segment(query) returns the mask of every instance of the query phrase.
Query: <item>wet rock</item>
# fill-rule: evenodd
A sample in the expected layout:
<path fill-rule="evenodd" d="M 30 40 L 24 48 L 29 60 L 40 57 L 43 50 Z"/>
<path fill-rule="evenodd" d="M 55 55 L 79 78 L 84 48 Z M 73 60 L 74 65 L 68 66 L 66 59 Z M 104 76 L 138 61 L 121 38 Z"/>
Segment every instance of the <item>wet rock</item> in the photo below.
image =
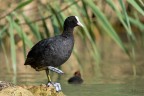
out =
<path fill-rule="evenodd" d="M 28 89 L 30 91 L 35 95 L 33 96 L 66 96 L 60 91 L 61 92 L 56 92 L 55 88 L 53 86 L 47 87 L 47 86 L 43 84 L 39 86 L 34 86 Z"/>
<path fill-rule="evenodd" d="M 30 91 L 18 86 L 12 86 L 14 87 L 8 86 L 10 87 L 5 88 L 0 91 L 0 96 L 34 96 Z"/>
<path fill-rule="evenodd" d="M 60 91 L 61 92 L 56 92 L 55 88 L 53 86 L 49 86 L 49 87 L 44 84 L 43 84 L 39 86 L 31 86 L 33 85 L 27 86 L 25 85 L 21 86 L 17 86 L 11 83 L 3 81 L 0 81 L 0 96 L 66 96 Z"/>
<path fill-rule="evenodd" d="M 12 86 L 14 86 L 14 84 L 8 82 L 2 81 L 0 81 L 0 91 L 5 88 Z"/>

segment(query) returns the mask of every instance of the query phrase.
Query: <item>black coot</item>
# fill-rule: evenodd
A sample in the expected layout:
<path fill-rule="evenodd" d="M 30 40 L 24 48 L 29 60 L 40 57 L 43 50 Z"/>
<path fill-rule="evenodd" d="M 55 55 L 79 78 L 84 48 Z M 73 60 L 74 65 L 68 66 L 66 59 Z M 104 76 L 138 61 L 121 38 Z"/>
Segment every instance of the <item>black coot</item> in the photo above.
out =
<path fill-rule="evenodd" d="M 76 71 L 74 74 L 74 76 L 69 79 L 68 82 L 70 84 L 79 84 L 83 83 L 83 79 L 81 77 L 80 71 Z"/>
<path fill-rule="evenodd" d="M 51 81 L 49 74 L 49 70 L 60 71 L 62 71 L 55 68 L 61 65 L 67 61 L 70 56 L 71 55 L 74 44 L 74 38 L 73 33 L 74 27 L 78 26 L 82 26 L 82 25 L 79 20 L 77 16 L 69 16 L 71 17 L 67 17 L 64 22 L 64 30 L 62 34 L 57 36 L 48 38 L 40 41 L 35 45 L 32 48 L 29 52 L 28 54 L 25 62 L 24 65 L 29 65 L 37 71 L 46 70 L 46 73 L 48 78 L 48 82 L 52 82 Z M 57 73 L 61 73 L 63 72 L 59 72 Z"/>

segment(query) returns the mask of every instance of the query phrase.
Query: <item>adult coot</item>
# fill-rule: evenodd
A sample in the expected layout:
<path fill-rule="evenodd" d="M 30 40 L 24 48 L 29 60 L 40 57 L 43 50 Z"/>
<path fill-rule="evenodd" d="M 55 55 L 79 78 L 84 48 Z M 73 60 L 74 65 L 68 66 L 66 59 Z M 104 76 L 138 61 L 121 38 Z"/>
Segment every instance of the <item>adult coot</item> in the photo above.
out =
<path fill-rule="evenodd" d="M 59 73 L 63 73 L 62 71 L 54 67 L 57 67 L 61 65 L 67 61 L 70 56 L 71 55 L 74 44 L 74 38 L 73 33 L 74 27 L 79 26 L 83 26 L 80 22 L 78 17 L 76 16 L 69 16 L 71 17 L 67 17 L 64 22 L 64 30 L 62 34 L 57 36 L 48 38 L 40 41 L 35 45 L 32 48 L 29 52 L 28 54 L 25 62 L 24 65 L 29 65 L 37 71 L 45 70 L 48 78 L 48 82 L 52 82 L 51 81 L 49 74 L 49 70 L 55 71 L 55 72 Z"/>
<path fill-rule="evenodd" d="M 68 83 L 71 84 L 79 84 L 83 83 L 83 79 L 81 77 L 80 71 L 76 71 L 74 74 L 74 76 L 69 79 L 68 78 Z"/>

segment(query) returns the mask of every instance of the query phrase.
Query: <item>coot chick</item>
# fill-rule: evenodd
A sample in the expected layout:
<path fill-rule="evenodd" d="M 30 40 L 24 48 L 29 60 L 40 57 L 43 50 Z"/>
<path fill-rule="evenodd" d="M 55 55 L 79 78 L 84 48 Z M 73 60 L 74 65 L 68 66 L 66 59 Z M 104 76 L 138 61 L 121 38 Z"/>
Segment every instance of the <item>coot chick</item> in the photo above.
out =
<path fill-rule="evenodd" d="M 78 17 L 76 16 L 69 16 L 71 17 L 67 17 L 64 22 L 64 29 L 62 34 L 57 36 L 48 38 L 40 41 L 32 47 L 28 54 L 25 62 L 24 65 L 29 65 L 37 71 L 45 70 L 47 75 L 48 81 L 48 82 L 52 82 L 51 81 L 49 73 L 49 69 L 50 70 L 54 71 L 60 74 L 63 73 L 62 71 L 54 67 L 57 67 L 61 65 L 67 61 L 70 56 L 71 55 L 74 44 L 74 38 L 73 33 L 74 27 L 79 26 L 83 26 L 80 22 Z"/>
<path fill-rule="evenodd" d="M 74 74 L 74 76 L 69 79 L 68 82 L 70 84 L 82 84 L 83 83 L 83 79 L 81 77 L 80 71 L 76 71 Z"/>

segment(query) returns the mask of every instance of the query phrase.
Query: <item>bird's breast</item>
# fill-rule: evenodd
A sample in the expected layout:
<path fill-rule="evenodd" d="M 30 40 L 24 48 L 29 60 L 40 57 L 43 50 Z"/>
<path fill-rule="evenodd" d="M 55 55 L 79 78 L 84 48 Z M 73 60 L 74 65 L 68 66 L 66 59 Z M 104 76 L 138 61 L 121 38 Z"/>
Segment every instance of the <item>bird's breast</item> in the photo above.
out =
<path fill-rule="evenodd" d="M 60 47 L 56 48 L 56 50 L 59 55 L 57 55 L 61 58 L 65 58 L 64 59 L 70 58 L 69 57 L 71 54 L 73 48 L 74 42 L 71 40 L 65 40 L 60 43 L 59 44 L 58 46 Z"/>
<path fill-rule="evenodd" d="M 48 62 L 54 65 L 51 66 L 56 66 L 56 67 L 61 65 L 65 62 L 67 61 L 70 56 L 71 55 L 74 44 L 74 41 L 70 39 L 71 40 L 63 40 L 57 41 L 55 44 L 55 42 L 49 47 L 49 51 L 47 53 L 46 51 L 45 57 L 46 57 Z"/>

